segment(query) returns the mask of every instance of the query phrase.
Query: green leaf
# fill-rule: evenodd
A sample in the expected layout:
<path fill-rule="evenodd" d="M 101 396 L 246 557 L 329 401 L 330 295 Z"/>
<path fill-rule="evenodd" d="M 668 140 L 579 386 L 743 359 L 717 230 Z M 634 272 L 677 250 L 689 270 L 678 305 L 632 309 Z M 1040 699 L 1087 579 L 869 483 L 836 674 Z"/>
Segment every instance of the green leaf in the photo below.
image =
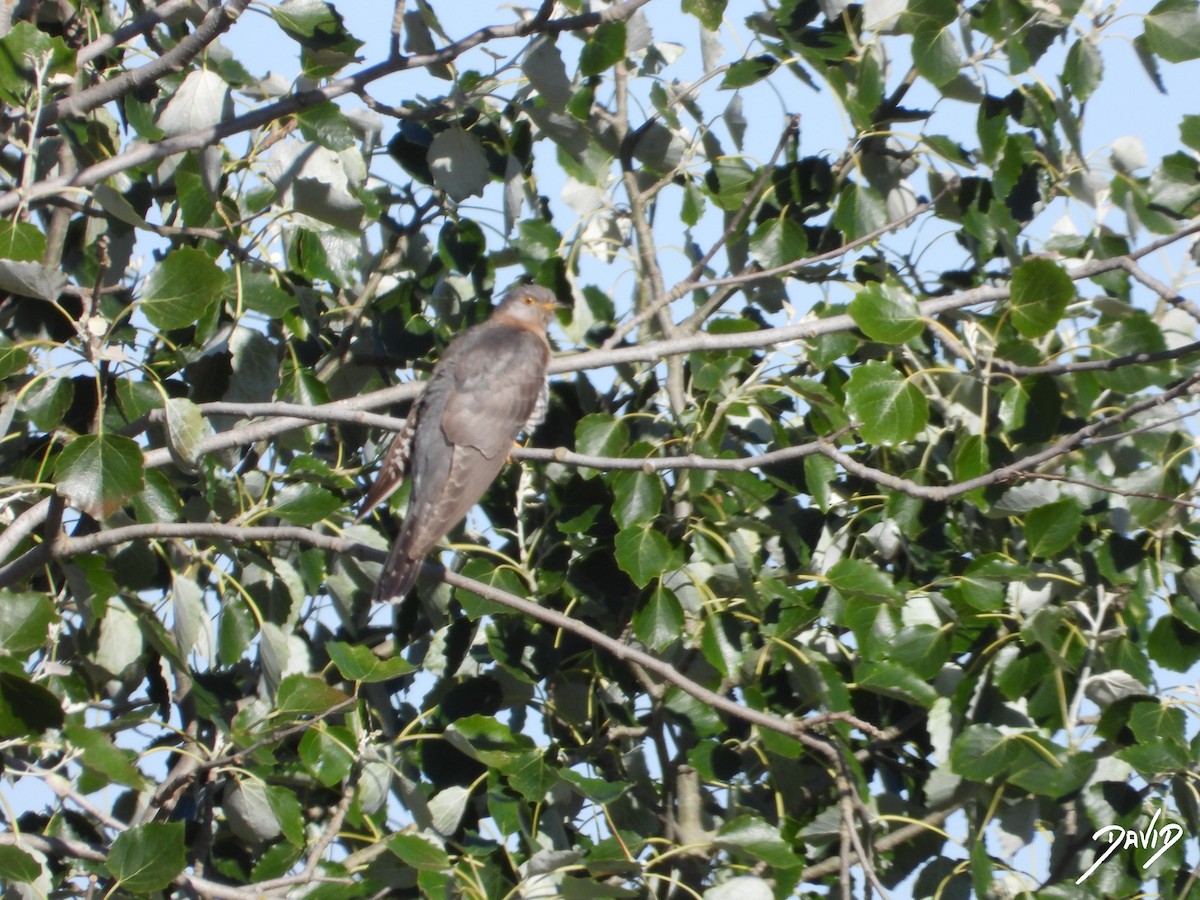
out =
<path fill-rule="evenodd" d="M 332 150 L 340 152 L 356 145 L 358 140 L 354 129 L 345 115 L 335 103 L 327 102 L 303 110 L 296 115 L 296 120 L 304 137 L 310 141 L 315 141 Z"/>
<path fill-rule="evenodd" d="M 769 220 L 758 227 L 748 240 L 752 258 L 764 268 L 773 268 L 791 263 L 804 257 L 808 248 L 807 239 L 802 224 L 789 217 L 783 216 Z"/>
<path fill-rule="evenodd" d="M 804 480 L 805 488 L 815 506 L 823 512 L 828 511 L 833 498 L 831 487 L 837 476 L 837 464 L 827 457 L 816 454 L 804 458 Z"/>
<path fill-rule="evenodd" d="M 1020 754 L 1015 743 L 992 725 L 978 724 L 967 727 L 953 743 L 950 755 L 951 768 L 957 774 L 972 781 L 986 781 L 1004 773 Z"/>
<path fill-rule="evenodd" d="M 633 624 L 635 634 L 641 642 L 655 650 L 661 650 L 678 640 L 682 636 L 684 624 L 684 610 L 674 593 L 659 584 L 634 615 Z"/>
<path fill-rule="evenodd" d="M 1164 0 L 1154 7 L 1144 20 L 1144 35 L 1151 51 L 1168 62 L 1179 63 L 1200 57 L 1200 17 L 1195 0 Z"/>
<path fill-rule="evenodd" d="M 1181 120 L 1179 128 L 1181 142 L 1193 150 L 1200 150 L 1200 115 L 1184 115 Z"/>
<path fill-rule="evenodd" d="M 74 75 L 76 68 L 76 54 L 59 35 L 52 37 L 28 22 L 18 21 L 0 40 L 0 97 L 17 106 L 22 106 L 26 96 L 32 93 L 41 73 L 42 83 L 57 75 Z"/>
<path fill-rule="evenodd" d="M 665 535 L 649 526 L 636 526 L 619 532 L 615 539 L 617 563 L 639 587 L 643 588 L 664 572 L 678 567 L 679 562 L 675 550 Z"/>
<path fill-rule="evenodd" d="M 117 510 L 143 488 L 143 455 L 136 442 L 130 438 L 118 435 L 80 435 L 64 449 L 55 466 L 56 490 L 73 506 L 97 519 L 104 519 Z"/>
<path fill-rule="evenodd" d="M 969 480 L 985 474 L 990 471 L 990 465 L 988 443 L 984 436 L 976 434 L 969 434 L 959 438 L 956 444 L 953 457 L 954 473 L 955 480 L 960 482 Z"/>
<path fill-rule="evenodd" d="M 757 179 L 758 172 L 739 157 L 719 157 L 712 161 L 712 166 L 705 178 L 705 186 L 710 196 L 719 208 L 726 211 L 734 211 L 739 208 Z"/>
<path fill-rule="evenodd" d="M 458 222 L 448 221 L 439 232 L 438 241 L 438 256 L 447 266 L 465 274 L 470 272 L 482 259 L 487 247 L 487 242 L 479 225 L 471 219 L 465 219 Z"/>
<path fill-rule="evenodd" d="M 661 477 L 656 473 L 623 471 L 615 473 L 612 483 L 614 498 L 613 515 L 621 529 L 654 521 L 660 513 L 665 492 Z"/>
<path fill-rule="evenodd" d="M 480 196 L 490 180 L 487 158 L 480 139 L 472 133 L 460 128 L 450 128 L 437 134 L 429 146 L 427 160 L 435 186 L 444 191 L 456 202 L 461 202 L 472 196 Z"/>
<path fill-rule="evenodd" d="M 22 406 L 27 416 L 36 427 L 45 431 L 50 431 L 60 426 L 66 413 L 69 409 L 74 398 L 74 383 L 72 379 L 63 377 L 48 377 L 41 380 L 36 390 L 29 391 L 25 396 Z"/>
<path fill-rule="evenodd" d="M 780 63 L 777 58 L 769 54 L 762 54 L 755 57 L 742 60 L 730 66 L 723 79 L 719 89 L 724 90 L 733 90 L 751 85 L 767 77 L 774 72 Z"/>
<path fill-rule="evenodd" d="M 575 449 L 579 454 L 607 457 L 616 457 L 621 456 L 629 442 L 629 427 L 620 419 L 606 414 L 594 413 L 581 418 L 575 427 Z"/>
<path fill-rule="evenodd" d="M 579 794 L 596 803 L 607 804 L 616 801 L 628 788 L 627 784 L 602 778 L 590 778 L 568 769 L 563 769 L 559 774 L 564 781 L 572 786 Z"/>
<path fill-rule="evenodd" d="M 144 315 L 157 329 L 172 330 L 193 325 L 210 312 L 222 295 L 226 277 L 209 256 L 198 248 L 182 247 L 170 252 L 152 271 L 146 283 L 140 306 Z"/>
<path fill-rule="evenodd" d="M 298 299 L 280 287 L 269 273 L 243 268 L 241 272 L 241 299 L 246 309 L 253 310 L 271 318 L 279 318 L 290 312 L 298 306 Z M 231 268 L 229 275 L 228 293 L 231 297 L 236 296 L 237 282 L 234 277 L 235 273 Z"/>
<path fill-rule="evenodd" d="M 266 848 L 261 854 L 251 870 L 250 881 L 255 883 L 283 876 L 292 868 L 302 855 L 302 848 L 286 842 L 278 842 Z"/>
<path fill-rule="evenodd" d="M 24 296 L 38 298 L 51 303 L 57 302 L 68 281 L 66 275 L 58 268 L 47 267 L 35 262 L 22 262 L 4 259 L 0 259 L 0 290 Z"/>
<path fill-rule="evenodd" d="M 133 751 L 116 747 L 102 731 L 82 726 L 68 726 L 64 732 L 69 744 L 81 752 L 80 759 L 83 765 L 100 775 L 107 781 L 140 789 L 148 784 L 148 780 L 135 766 L 136 755 Z"/>
<path fill-rule="evenodd" d="M 339 784 L 351 773 L 355 760 L 354 753 L 355 741 L 347 728 L 330 726 L 324 723 L 320 723 L 306 731 L 300 741 L 298 752 L 300 760 L 318 781 L 328 788 Z"/>
<path fill-rule="evenodd" d="M 1013 324 L 1023 337 L 1032 338 L 1044 335 L 1056 326 L 1065 311 L 1068 304 L 1076 295 L 1074 284 L 1068 273 L 1053 260 L 1037 257 L 1025 261 L 1015 269 L 1011 282 L 1010 306 Z"/>
<path fill-rule="evenodd" d="M 29 364 L 29 355 L 25 350 L 14 345 L 6 335 L 0 333 L 0 379 L 8 377 L 8 376 L 24 369 Z"/>
<path fill-rule="evenodd" d="M 994 867 L 984 839 L 972 840 L 969 851 L 971 882 L 977 896 L 987 896 L 994 882 Z"/>
<path fill-rule="evenodd" d="M 712 666 L 727 677 L 738 671 L 743 662 L 745 654 L 731 642 L 720 616 L 707 616 L 703 622 L 701 630 L 701 651 Z"/>
<path fill-rule="evenodd" d="M 1057 502 L 1037 507 L 1028 513 L 1025 520 L 1025 534 L 1030 554 L 1036 557 L 1048 558 L 1056 555 L 1071 545 L 1079 533 L 1082 522 L 1082 511 L 1077 501 L 1069 497 Z"/>
<path fill-rule="evenodd" d="M 57 618 L 53 603 L 49 596 L 40 593 L 24 592 L 13 592 L 0 590 L 0 652 L 16 656 L 26 654 L 43 646 L 47 639 L 50 624 Z"/>
<path fill-rule="evenodd" d="M 168 448 L 174 461 L 184 472 L 193 473 L 198 472 L 198 465 L 203 453 L 203 440 L 212 434 L 212 429 L 196 404 L 185 398 L 168 398 L 164 408 L 167 430 Z"/>
<path fill-rule="evenodd" d="M 302 46 L 301 59 L 305 75 L 311 78 L 328 77 L 355 59 L 355 53 L 363 44 L 345 30 L 342 16 L 325 0 L 285 0 L 270 8 L 270 13 L 283 30 Z"/>
<path fill-rule="evenodd" d="M 370 683 L 388 680 L 408 673 L 414 670 L 414 666 L 403 658 L 398 656 L 387 659 L 378 658 L 368 647 L 334 641 L 326 644 L 326 649 L 332 661 L 347 680 L 363 683 Z"/>
<path fill-rule="evenodd" d="M 901 287 L 876 282 L 859 291 L 849 305 L 848 312 L 860 329 L 872 340 L 892 344 L 903 343 L 919 335 L 923 329 L 924 325 L 916 300 Z"/>
<path fill-rule="evenodd" d="M 990 611 L 1002 608 L 1004 601 L 1004 585 L 1017 578 L 1027 577 L 1027 573 L 1020 567 L 1013 566 L 1005 559 L 996 554 L 986 554 L 971 561 L 963 573 L 947 591 L 947 595 L 956 602 L 961 601 L 978 611 Z"/>
<path fill-rule="evenodd" d="M 1103 59 L 1090 35 L 1085 35 L 1074 43 L 1068 52 L 1063 73 L 1063 80 L 1081 102 L 1086 102 L 1098 87 L 1103 77 Z"/>
<path fill-rule="evenodd" d="M 928 27 L 919 29 L 913 36 L 912 49 L 913 60 L 918 72 L 936 87 L 943 87 L 954 79 L 962 65 L 961 55 L 957 41 L 949 29 Z"/>
<path fill-rule="evenodd" d="M 1092 359 L 1103 360 L 1165 350 L 1167 345 L 1161 329 L 1146 313 L 1135 312 L 1106 326 L 1092 330 Z M 1129 394 L 1135 393 L 1157 383 L 1161 384 L 1170 378 L 1170 365 L 1133 362 L 1112 371 L 1095 372 L 1095 378 L 1103 387 Z"/>
<path fill-rule="evenodd" d="M 626 25 L 624 21 L 602 23 L 592 30 L 580 54 L 580 74 L 586 77 L 598 75 L 625 58 L 626 43 Z"/>
<path fill-rule="evenodd" d="M 469 560 L 463 567 L 462 574 L 487 586 L 520 596 L 527 591 L 528 585 L 519 573 L 510 566 L 497 564 L 489 558 L 477 557 Z M 483 597 L 464 588 L 458 588 L 454 591 L 456 599 L 470 618 L 477 619 L 485 616 L 511 614 L 511 610 L 501 604 Z"/>
<path fill-rule="evenodd" d="M 1007 778 L 1009 782 L 1031 793 L 1052 798 L 1059 798 L 1075 793 L 1087 783 L 1095 767 L 1096 761 L 1091 752 L 1069 752 L 1038 735 L 1029 735 L 1027 742 L 1022 743 L 1020 757 Z"/>
<path fill-rule="evenodd" d="M 1134 703 L 1130 711 L 1129 726 L 1135 737 L 1143 743 L 1153 743 L 1159 741 L 1175 743 L 1184 746 L 1186 740 L 1185 735 L 1186 719 L 1182 710 L 1159 701 L 1140 700 Z"/>
<path fill-rule="evenodd" d="M 120 191 L 108 184 L 102 183 L 95 186 L 92 191 L 93 198 L 104 210 L 109 216 L 135 228 L 149 229 L 150 225 L 142 215 L 136 211 L 130 202 Z"/>
<path fill-rule="evenodd" d="M 845 186 L 838 195 L 834 221 L 835 227 L 843 232 L 847 238 L 858 238 L 882 228 L 888 222 L 888 213 L 886 203 L 878 193 L 869 187 L 852 183 Z"/>
<path fill-rule="evenodd" d="M 680 213 L 682 221 L 689 227 L 694 227 L 700 220 L 704 213 L 705 203 L 704 195 L 693 181 L 689 180 L 685 186 L 683 200 Z"/>
<path fill-rule="evenodd" d="M 1157 741 L 1137 744 L 1118 751 L 1116 757 L 1132 766 L 1143 777 L 1157 781 L 1166 773 L 1185 771 L 1194 763 L 1186 748 L 1177 745 Z"/>
<path fill-rule="evenodd" d="M 64 716 L 60 700 L 46 688 L 30 681 L 22 675 L 7 671 L 0 673 L 0 738 L 16 738 L 39 733 L 49 729 L 62 727 Z"/>
<path fill-rule="evenodd" d="M 724 14 L 728 0 L 682 0 L 681 7 L 682 11 L 696 17 L 707 31 L 714 32 L 720 30 Z"/>
<path fill-rule="evenodd" d="M 17 847 L 0 845 L 0 879 L 10 883 L 14 882 L 29 883 L 33 882 L 43 873 L 40 865 L 34 858 Z"/>
<path fill-rule="evenodd" d="M 831 567 L 826 575 L 829 585 L 846 599 L 864 599 L 879 602 L 898 603 L 903 601 L 903 595 L 896 588 L 889 574 L 878 567 L 862 560 L 847 558 L 840 560 Z"/>
<path fill-rule="evenodd" d="M 1187 626 L 1175 616 L 1166 615 L 1159 618 L 1151 629 L 1147 639 L 1147 650 L 1151 659 L 1157 664 L 1174 672 L 1187 673 L 1200 659 L 1200 633 Z"/>
<path fill-rule="evenodd" d="M 321 679 L 301 674 L 290 674 L 283 679 L 277 691 L 277 707 L 279 711 L 301 715 L 308 715 L 326 712 L 334 707 L 346 704 L 351 698 L 346 694 L 326 684 Z"/>
<path fill-rule="evenodd" d="M 910 440 L 923 430 L 928 420 L 928 403 L 923 393 L 907 381 L 890 365 L 877 361 L 871 361 L 855 369 L 846 385 L 847 402 L 846 411 L 859 424 L 858 429 L 864 440 L 872 444 L 898 444 Z"/>
<path fill-rule="evenodd" d="M 724 824 L 720 829 L 714 843 L 723 849 L 741 852 L 777 868 L 791 868 L 799 865 L 803 862 L 793 851 L 790 843 L 783 838 L 778 829 L 762 819 L 752 815 L 743 814 Z"/>
<path fill-rule="evenodd" d="M 450 867 L 450 858 L 440 841 L 427 834 L 398 833 L 389 836 L 383 841 L 387 848 L 405 864 L 419 870 L 440 871 Z"/>
<path fill-rule="evenodd" d="M 951 25 L 959 14 L 958 5 L 951 0 L 909 0 L 901 21 L 901 28 L 915 32 L 922 29 L 940 28 Z"/>
<path fill-rule="evenodd" d="M 938 694 L 925 680 L 906 667 L 894 662 L 886 661 L 877 661 L 860 664 L 855 670 L 854 686 L 883 696 L 890 697 L 926 707 L 931 706 Z"/>
<path fill-rule="evenodd" d="M 198 155 L 193 153 L 185 156 L 175 172 L 176 195 L 184 227 L 202 227 L 210 223 L 216 208 L 214 195 L 210 190 L 212 186 L 207 176 L 202 175 Z M 248 274 L 250 270 L 244 267 L 244 273 Z"/>
<path fill-rule="evenodd" d="M 343 506 L 343 501 L 327 489 L 308 483 L 290 483 L 280 491 L 271 507 L 272 513 L 280 518 L 297 525 L 311 525 L 323 520 Z"/>
<path fill-rule="evenodd" d="M 124 889 L 133 892 L 149 892 L 163 890 L 182 872 L 186 863 L 184 823 L 153 823 L 128 828 L 117 836 L 113 843 L 105 864 L 108 870 Z"/>
<path fill-rule="evenodd" d="M 24 222 L 12 222 L 0 219 L 0 257 L 17 261 L 34 262 L 40 261 L 46 253 L 46 238 L 42 231 L 32 224 Z"/>

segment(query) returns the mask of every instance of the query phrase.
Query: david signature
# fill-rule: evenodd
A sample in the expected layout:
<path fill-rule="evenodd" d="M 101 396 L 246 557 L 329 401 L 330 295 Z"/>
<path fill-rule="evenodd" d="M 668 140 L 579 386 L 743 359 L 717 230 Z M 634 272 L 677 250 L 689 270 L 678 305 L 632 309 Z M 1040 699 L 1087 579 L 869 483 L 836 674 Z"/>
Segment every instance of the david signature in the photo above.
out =
<path fill-rule="evenodd" d="M 1075 884 L 1081 884 L 1093 874 L 1099 866 L 1121 847 L 1136 849 L 1155 849 L 1154 853 L 1143 865 L 1143 869 L 1148 868 L 1152 865 L 1183 836 L 1183 827 L 1174 823 L 1168 823 L 1155 830 L 1155 825 L 1163 810 L 1159 809 L 1154 814 L 1148 828 L 1141 830 L 1127 829 L 1119 825 L 1108 825 L 1098 829 L 1093 836 L 1093 840 L 1098 841 L 1104 836 L 1108 837 L 1109 842 L 1108 846 L 1086 871 L 1076 880 Z"/>

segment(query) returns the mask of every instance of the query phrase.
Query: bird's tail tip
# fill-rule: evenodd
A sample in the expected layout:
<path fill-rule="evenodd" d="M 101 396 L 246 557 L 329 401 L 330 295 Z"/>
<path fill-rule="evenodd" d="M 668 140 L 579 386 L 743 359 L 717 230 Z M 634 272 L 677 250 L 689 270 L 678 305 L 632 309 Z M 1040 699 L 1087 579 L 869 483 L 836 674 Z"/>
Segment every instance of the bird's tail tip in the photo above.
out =
<path fill-rule="evenodd" d="M 421 560 L 411 558 L 395 552 L 385 565 L 376 589 L 374 601 L 380 603 L 398 604 L 403 601 L 411 590 L 421 567 Z"/>

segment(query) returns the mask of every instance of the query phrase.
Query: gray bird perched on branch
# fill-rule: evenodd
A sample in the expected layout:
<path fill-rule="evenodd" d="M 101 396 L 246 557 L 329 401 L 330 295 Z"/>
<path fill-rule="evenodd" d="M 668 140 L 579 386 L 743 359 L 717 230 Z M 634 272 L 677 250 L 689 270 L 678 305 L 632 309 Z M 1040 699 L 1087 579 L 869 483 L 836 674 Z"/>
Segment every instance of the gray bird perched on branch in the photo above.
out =
<path fill-rule="evenodd" d="M 474 506 L 502 469 L 520 431 L 531 432 L 543 420 L 548 402 L 547 369 L 551 351 L 545 334 L 560 307 L 553 292 L 538 285 L 519 285 L 510 289 L 487 321 L 468 329 L 451 341 L 387 453 L 378 476 L 365 497 L 360 518 L 395 491 L 407 475 L 412 483 L 406 517 L 380 577 L 375 594 L 376 601 L 398 603 L 410 590 L 426 554 Z"/>

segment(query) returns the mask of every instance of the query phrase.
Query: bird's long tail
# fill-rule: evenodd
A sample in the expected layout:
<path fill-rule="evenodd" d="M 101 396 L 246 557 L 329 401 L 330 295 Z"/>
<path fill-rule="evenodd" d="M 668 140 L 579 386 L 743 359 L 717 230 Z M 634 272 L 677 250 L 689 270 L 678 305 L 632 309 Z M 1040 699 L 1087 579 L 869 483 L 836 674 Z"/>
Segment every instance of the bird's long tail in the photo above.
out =
<path fill-rule="evenodd" d="M 412 558 L 403 550 L 405 542 L 397 541 L 383 567 L 374 597 L 375 602 L 390 603 L 395 604 L 401 602 L 410 591 L 420 570 L 422 562 L 420 557 Z"/>

